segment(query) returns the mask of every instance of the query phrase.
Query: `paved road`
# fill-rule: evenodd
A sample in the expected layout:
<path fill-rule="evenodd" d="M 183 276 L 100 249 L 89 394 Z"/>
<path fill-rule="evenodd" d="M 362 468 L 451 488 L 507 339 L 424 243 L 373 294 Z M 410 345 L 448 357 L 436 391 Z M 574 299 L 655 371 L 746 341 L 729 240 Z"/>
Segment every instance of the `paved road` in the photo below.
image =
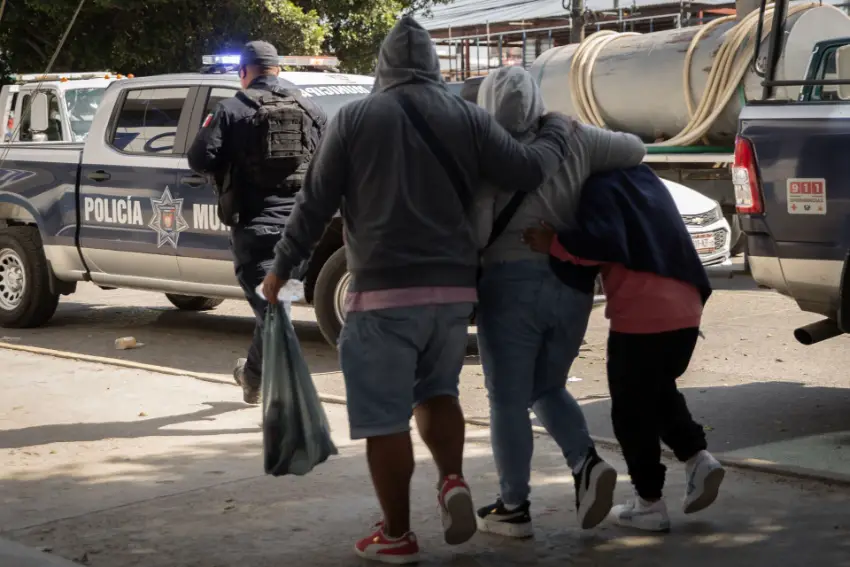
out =
<path fill-rule="evenodd" d="M 712 448 L 739 456 L 790 462 L 794 465 L 850 473 L 850 381 L 846 369 L 850 367 L 850 337 L 840 337 L 807 348 L 795 342 L 791 330 L 818 318 L 799 311 L 792 301 L 773 292 L 756 288 L 750 278 L 714 279 L 717 290 L 708 305 L 703 328 L 706 338 L 699 345 L 689 372 L 680 382 L 696 417 L 706 426 Z M 0 330 L 1 341 L 131 360 L 213 374 L 227 381 L 235 358 L 243 355 L 253 326 L 247 304 L 230 300 L 208 313 L 185 313 L 175 310 L 161 294 L 124 290 L 104 291 L 84 283 L 77 294 L 65 299 L 48 327 L 31 330 Z M 594 313 L 586 339 L 588 343 L 569 373 L 582 380 L 568 386 L 583 405 L 594 435 L 612 438 L 604 363 L 607 324 L 600 309 Z M 296 326 L 320 392 L 345 395 L 335 353 L 322 339 L 310 308 L 295 308 Z M 462 398 L 468 417 L 487 418 L 487 404 L 480 363 L 472 347 L 462 378 Z M 140 350 L 115 351 L 114 338 L 131 334 L 146 345 Z"/>
<path fill-rule="evenodd" d="M 341 453 L 304 478 L 274 478 L 262 476 L 258 410 L 233 401 L 235 389 L 228 385 L 0 350 L 2 396 L 0 403 L 0 563 L 5 567 L 48 567 L 42 563 L 5 563 L 12 551 L 3 540 L 13 540 L 92 567 L 274 567 L 285 565 L 346 566 L 365 565 L 351 555 L 351 545 L 378 516 L 366 470 L 363 443 L 349 442 L 343 406 L 325 406 Z M 649 536 L 606 524 L 585 533 L 576 529 L 571 476 L 552 441 L 542 436 L 536 441 L 532 503 L 536 526 L 533 542 L 510 542 L 479 534 L 469 544 L 449 550 L 442 543 L 435 511 L 435 472 L 422 446 L 416 443 L 418 465 L 413 484 L 413 523 L 422 544 L 425 566 L 510 567 L 535 564 L 622 567 L 811 566 L 850 567 L 850 489 L 781 479 L 768 475 L 730 471 L 718 504 L 701 514 L 686 518 L 677 507 L 685 484 L 682 466 L 671 462 L 666 489 L 674 528 L 669 536 Z M 487 429 L 471 427 L 467 430 L 466 473 L 479 504 L 493 495 L 496 488 Z M 622 472 L 626 469 L 618 454 L 603 450 L 603 456 Z M 618 500 L 630 494 L 627 478 L 620 476 Z"/>

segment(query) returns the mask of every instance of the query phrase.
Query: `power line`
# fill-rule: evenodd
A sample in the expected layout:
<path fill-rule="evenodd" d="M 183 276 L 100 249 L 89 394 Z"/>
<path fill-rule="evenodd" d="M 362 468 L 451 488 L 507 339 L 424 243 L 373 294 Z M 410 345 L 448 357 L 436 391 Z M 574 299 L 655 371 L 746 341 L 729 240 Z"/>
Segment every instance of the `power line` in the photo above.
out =
<path fill-rule="evenodd" d="M 76 10 L 73 15 L 49 63 L 44 73 L 45 74 L 49 73 L 65 42 L 81 10 L 86 0 L 80 0 Z"/>
<path fill-rule="evenodd" d="M 58 56 L 86 0 L 80 0 L 78 5 L 55 50 L 43 74 L 47 75 L 50 71 Z M 5 161 L 12 146 L 9 142 L 4 150 L 1 158 L 0 156 L 0 168 Z M 23 120 L 16 120 L 15 129 L 12 133 L 13 140 L 20 130 Z M 22 108 L 22 117 L 30 106 L 34 97 L 30 97 L 28 101 L 29 107 Z M 38 92 L 44 78 L 42 78 L 37 82 L 34 94 Z M 2 4 L 0 4 L 0 18 L 2 18 L 2 12 L 7 0 L 2 0 Z"/>

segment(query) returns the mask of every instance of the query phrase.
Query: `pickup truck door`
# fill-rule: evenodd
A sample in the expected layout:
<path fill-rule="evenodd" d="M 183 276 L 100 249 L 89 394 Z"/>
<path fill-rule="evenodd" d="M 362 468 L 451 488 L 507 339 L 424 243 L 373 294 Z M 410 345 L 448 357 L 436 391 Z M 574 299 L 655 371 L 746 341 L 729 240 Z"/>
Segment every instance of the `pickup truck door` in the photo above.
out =
<path fill-rule="evenodd" d="M 111 117 L 97 116 L 84 150 L 80 181 L 79 211 L 81 252 L 94 282 L 109 285 L 179 291 L 180 273 L 177 262 L 177 253 L 183 233 L 188 229 L 184 203 L 177 193 L 177 185 L 185 170 L 186 134 L 198 87 L 191 85 L 140 85 L 107 94 L 102 104 L 106 106 L 114 103 Z"/>
<path fill-rule="evenodd" d="M 242 292 L 235 277 L 229 239 L 229 229 L 219 221 L 215 191 L 212 179 L 190 171 L 186 163 L 187 170 L 182 174 L 177 190 L 184 203 L 184 214 L 187 224 L 186 232 L 182 235 L 177 257 L 182 279 L 187 282 L 209 286 L 208 294 L 241 297 Z M 207 116 L 211 114 L 219 101 L 237 95 L 237 87 L 210 86 L 201 88 L 188 131 L 188 144 L 191 144 Z"/>

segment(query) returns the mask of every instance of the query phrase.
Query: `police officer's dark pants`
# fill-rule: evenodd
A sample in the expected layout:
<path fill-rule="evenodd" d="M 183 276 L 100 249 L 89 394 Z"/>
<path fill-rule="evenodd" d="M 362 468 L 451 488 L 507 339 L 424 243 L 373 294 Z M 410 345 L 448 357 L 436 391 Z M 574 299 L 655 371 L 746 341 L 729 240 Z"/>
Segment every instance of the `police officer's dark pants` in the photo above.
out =
<path fill-rule="evenodd" d="M 270 225 L 251 225 L 243 227 L 234 227 L 231 231 L 231 247 L 234 258 L 236 276 L 256 317 L 254 333 L 251 345 L 248 351 L 245 369 L 245 380 L 247 384 L 259 387 L 261 383 L 263 346 L 262 342 L 263 328 L 267 302 L 257 295 L 256 290 L 272 267 L 275 255 L 274 248 L 281 237 L 282 227 Z"/>

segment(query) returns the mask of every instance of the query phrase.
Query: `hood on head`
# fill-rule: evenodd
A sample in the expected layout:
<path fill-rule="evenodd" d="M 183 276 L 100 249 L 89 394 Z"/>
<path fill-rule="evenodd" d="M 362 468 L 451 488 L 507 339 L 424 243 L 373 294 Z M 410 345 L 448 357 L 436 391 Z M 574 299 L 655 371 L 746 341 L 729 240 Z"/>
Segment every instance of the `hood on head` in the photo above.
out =
<path fill-rule="evenodd" d="M 499 68 L 487 75 L 480 87 L 478 95 L 478 104 L 494 116 L 500 125 L 516 137 L 520 137 L 534 130 L 540 117 L 546 112 L 538 86 L 530 74 L 522 68 L 512 66 Z"/>
<path fill-rule="evenodd" d="M 388 34 L 381 47 L 377 64 L 373 92 L 380 92 L 401 84 L 417 82 L 429 82 L 444 85 L 440 71 L 440 62 L 429 33 L 411 16 L 403 16 Z"/>

